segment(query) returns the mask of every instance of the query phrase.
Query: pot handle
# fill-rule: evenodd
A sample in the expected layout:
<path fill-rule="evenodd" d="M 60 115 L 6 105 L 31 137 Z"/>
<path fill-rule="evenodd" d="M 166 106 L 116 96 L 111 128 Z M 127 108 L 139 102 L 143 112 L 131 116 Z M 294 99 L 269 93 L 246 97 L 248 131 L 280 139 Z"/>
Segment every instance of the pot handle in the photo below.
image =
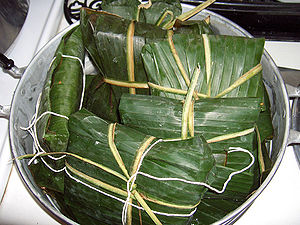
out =
<path fill-rule="evenodd" d="M 300 96 L 300 79 L 299 81 L 300 74 L 300 70 L 288 68 L 285 68 L 279 67 L 280 72 L 284 81 L 289 98 L 293 102 L 291 110 L 291 120 L 290 122 L 291 126 L 291 130 L 290 128 L 287 144 L 289 145 L 296 144 L 300 144 L 300 126 L 296 124 L 300 122 L 300 116 L 299 112 L 300 108 L 299 102 Z"/>
<path fill-rule="evenodd" d="M 10 113 L 10 105 L 6 105 L 4 106 L 0 105 L 0 118 L 2 118 L 9 119 Z"/>
<path fill-rule="evenodd" d="M 288 93 L 289 98 L 299 98 L 300 96 L 300 85 L 299 87 L 295 87 L 289 84 L 286 84 L 286 88 Z"/>
<path fill-rule="evenodd" d="M 18 67 L 14 65 L 14 61 L 11 59 L 7 58 L 4 54 L 0 53 L 0 64 L 4 71 L 5 72 L 12 76 L 13 78 L 20 79 L 25 69 L 26 68 L 18 68 Z"/>
<path fill-rule="evenodd" d="M 293 102 L 291 116 L 291 122 L 292 130 L 291 128 L 289 133 L 288 140 L 288 145 L 296 144 L 300 144 L 300 129 L 299 125 L 300 119 L 300 115 L 299 110 L 300 110 L 299 106 L 300 92 L 300 86 L 296 87 L 292 86 L 293 85 L 286 84 L 287 91 L 290 99 L 294 99 Z"/>
<path fill-rule="evenodd" d="M 14 65 L 14 61 L 11 59 L 7 58 L 4 54 L 0 53 L 0 65 L 3 69 L 3 71 L 7 73 L 13 77 L 13 78 L 20 79 L 24 72 L 25 68 L 19 68 Z M 2 118 L 9 119 L 10 113 L 10 105 L 0 105 L 0 118 Z"/>

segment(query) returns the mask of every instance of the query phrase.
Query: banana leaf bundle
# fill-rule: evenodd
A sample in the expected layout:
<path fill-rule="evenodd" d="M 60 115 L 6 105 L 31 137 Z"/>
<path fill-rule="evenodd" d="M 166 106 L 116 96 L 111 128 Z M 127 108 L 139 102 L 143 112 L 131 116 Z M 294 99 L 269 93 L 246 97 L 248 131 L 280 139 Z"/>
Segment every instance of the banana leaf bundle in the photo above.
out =
<path fill-rule="evenodd" d="M 211 147 L 216 163 L 216 168 L 214 174 L 213 186 L 221 189 L 223 185 L 230 173 L 237 171 L 248 165 L 251 159 L 246 155 L 242 153 L 227 154 L 227 150 L 231 147 L 238 147 L 249 150 L 257 160 L 250 169 L 233 177 L 222 194 L 218 194 L 211 191 L 206 192 L 194 216 L 194 220 L 207 221 L 204 216 L 211 212 L 215 221 L 221 218 L 231 211 L 232 207 L 228 207 L 224 202 L 231 202 L 236 208 L 244 202 L 249 196 L 260 184 L 260 164 L 258 154 L 258 150 L 257 135 L 255 131 L 255 124 L 258 120 L 261 109 L 260 98 L 250 98 L 241 97 L 237 98 L 210 98 L 200 99 L 194 102 L 193 130 L 192 135 L 203 135 Z M 156 96 L 126 95 L 124 94 L 121 99 L 119 111 L 121 116 L 122 123 L 133 128 L 148 134 L 163 138 L 175 138 L 181 137 L 182 127 L 183 126 L 182 119 L 183 103 L 179 100 Z M 219 216 L 212 210 L 218 205 Z"/>
<path fill-rule="evenodd" d="M 202 136 L 184 140 L 168 140 L 160 141 L 156 138 L 119 124 L 109 123 L 84 109 L 82 109 L 71 116 L 69 121 L 70 139 L 67 153 L 74 154 L 66 157 L 65 193 L 64 194 L 66 203 L 75 216 L 77 221 L 84 224 L 121 224 L 122 212 L 128 193 L 128 183 L 135 187 L 130 193 L 130 203 L 136 206 L 141 206 L 144 210 L 129 205 L 127 219 L 127 224 L 137 224 L 141 222 L 148 225 L 158 221 L 164 224 L 185 224 L 192 216 L 178 216 L 182 214 L 190 214 L 199 203 L 206 188 L 202 186 L 176 181 L 165 181 L 152 179 L 139 173 L 143 173 L 160 178 L 176 178 L 198 182 L 211 183 L 215 162 L 213 155 L 205 140 Z M 129 183 L 137 172 L 136 181 Z"/>
<path fill-rule="evenodd" d="M 199 134 L 203 135 L 207 140 L 218 136 L 227 134 L 236 133 L 253 128 L 255 123 L 258 119 L 259 114 L 261 110 L 260 102 L 260 98 L 243 98 L 207 98 L 196 100 L 194 103 L 193 124 L 194 129 L 189 133 Z M 181 138 L 182 126 L 187 126 L 189 121 L 183 121 L 182 118 L 183 105 L 182 101 L 174 99 L 152 95 L 150 96 L 123 94 L 120 103 L 119 110 L 122 123 L 126 125 L 152 135 L 163 138 Z"/>
<path fill-rule="evenodd" d="M 81 31 L 79 25 L 65 35 L 62 39 L 55 54 L 54 59 L 49 70 L 41 98 L 40 108 L 38 111 L 38 116 L 45 112 L 50 111 L 67 117 L 78 110 L 80 107 L 84 85 L 83 76 L 83 66 L 82 62 L 84 62 L 84 47 L 82 42 Z M 63 151 L 67 149 L 68 131 L 68 121 L 64 118 L 51 115 L 44 117 L 47 122 L 41 122 L 39 126 L 46 126 L 44 132 L 39 132 L 39 133 L 52 151 Z"/>
<path fill-rule="evenodd" d="M 233 169 L 240 169 L 240 167 L 249 163 L 249 156 L 242 160 L 243 156 L 238 156 L 238 154 L 228 156 L 224 150 L 229 149 L 229 147 L 239 147 L 250 150 L 253 155 L 257 157 L 256 139 L 255 130 L 255 124 L 258 119 L 261 109 L 259 98 L 222 98 L 218 99 L 200 99 L 194 102 L 193 125 L 190 136 L 202 135 L 206 139 L 210 146 L 214 155 L 218 165 L 226 165 Z M 189 125 L 182 120 L 183 103 L 179 100 L 156 96 L 148 96 L 124 94 L 121 99 L 119 110 L 122 123 L 128 126 L 147 134 L 162 138 L 181 138 L 182 127 Z M 255 166 L 250 171 L 255 172 Z M 233 159 L 232 163 L 229 159 Z"/>
<path fill-rule="evenodd" d="M 85 46 L 92 58 L 104 77 L 107 78 L 123 81 L 147 82 L 147 78 L 143 68 L 141 57 L 140 55 L 141 49 L 146 42 L 146 39 L 160 39 L 166 35 L 166 31 L 157 26 L 126 19 L 103 11 L 98 12 L 88 9 L 83 9 L 81 12 L 81 25 L 83 33 L 83 38 Z M 128 92 L 128 88 L 124 88 L 122 92 Z"/>
<path fill-rule="evenodd" d="M 118 105 L 122 93 L 129 93 L 149 94 L 149 89 L 142 87 L 131 87 L 119 83 L 126 82 L 134 82 L 144 84 L 148 82 L 148 78 L 145 72 L 141 55 L 142 47 L 147 43 L 154 42 L 163 39 L 167 36 L 167 31 L 156 25 L 149 23 L 138 22 L 134 20 L 126 19 L 116 15 L 110 14 L 104 11 L 95 11 L 85 8 L 81 10 L 81 26 L 83 34 L 83 39 L 85 47 L 90 56 L 100 72 L 99 76 L 103 79 L 95 78 L 94 83 L 98 83 L 89 88 L 86 100 L 84 105 L 87 109 L 100 116 L 104 116 L 101 112 L 89 107 L 94 101 L 104 106 L 108 112 L 110 108 L 116 108 L 119 106 L 114 104 L 106 105 L 108 98 L 99 98 L 99 96 L 111 96 L 110 93 L 114 93 L 112 102 L 116 102 Z M 203 32 L 213 33 L 206 22 L 193 22 L 178 22 L 176 26 L 175 32 L 185 32 L 201 34 Z M 154 2 L 150 8 L 145 10 L 150 16 L 158 10 L 151 7 L 159 7 L 165 4 L 170 4 L 158 2 Z M 124 11 L 127 6 L 120 6 Z M 118 115 L 114 113 L 112 117 L 116 118 Z M 111 8 L 118 11 L 118 8 Z"/>
<path fill-rule="evenodd" d="M 73 113 L 77 111 L 82 103 L 82 99 L 84 80 L 83 72 L 84 48 L 81 35 L 81 30 L 79 26 L 77 26 L 62 37 L 62 39 L 56 51 L 51 65 L 49 69 L 42 94 L 40 98 L 39 106 L 36 117 L 37 143 L 38 141 L 37 150 L 39 152 L 61 152 L 66 151 L 68 143 L 69 134 L 68 127 L 68 122 L 67 118 Z M 52 168 L 57 169 L 61 168 L 64 164 L 64 160 L 52 160 L 44 159 L 43 163 L 40 161 L 33 164 L 32 163 L 30 168 L 37 183 L 42 187 L 46 187 L 59 192 L 63 192 L 63 176 L 55 176 L 52 178 L 53 172 L 45 165 L 50 165 Z"/>
<path fill-rule="evenodd" d="M 252 38 L 229 36 L 201 34 L 201 36 L 192 34 L 174 34 L 169 30 L 167 40 L 159 41 L 147 44 L 143 47 L 142 56 L 146 71 L 150 82 L 153 83 L 151 93 L 153 95 L 158 95 L 172 98 L 181 99 L 185 97 L 181 94 L 168 92 L 167 88 L 187 90 L 189 86 L 195 69 L 200 68 L 200 75 L 195 90 L 199 98 L 200 97 L 259 97 L 263 99 L 264 93 L 264 88 L 262 78 L 262 68 L 260 64 L 261 58 L 264 48 L 264 38 Z M 157 88 L 154 86 L 160 86 L 163 88 Z"/>

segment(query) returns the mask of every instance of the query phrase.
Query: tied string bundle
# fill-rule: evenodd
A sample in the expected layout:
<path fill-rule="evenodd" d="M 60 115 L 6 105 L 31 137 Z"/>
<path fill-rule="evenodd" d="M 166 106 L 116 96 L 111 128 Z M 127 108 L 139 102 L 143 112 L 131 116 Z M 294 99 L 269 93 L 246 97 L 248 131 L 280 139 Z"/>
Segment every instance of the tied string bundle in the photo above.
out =
<path fill-rule="evenodd" d="M 178 141 L 177 139 L 171 140 L 167 140 L 159 139 L 149 146 L 149 147 L 142 155 L 138 165 L 137 170 L 129 179 L 127 182 L 127 190 L 128 196 L 124 204 L 122 215 L 122 224 L 125 225 L 127 220 L 126 221 L 128 206 L 130 202 L 131 195 L 136 178 L 137 180 L 137 175 L 141 175 L 154 180 L 159 181 L 178 181 L 190 184 L 196 185 L 203 186 L 215 192 L 220 194 L 224 192 L 228 184 L 233 176 L 243 172 L 250 168 L 254 164 L 255 160 L 254 156 L 248 150 L 237 147 L 238 148 L 231 147 L 227 153 L 238 152 L 243 152 L 249 154 L 251 158 L 251 161 L 249 165 L 242 169 L 231 173 L 228 178 L 223 185 L 222 189 L 218 190 L 217 188 L 213 187 L 208 184 L 203 182 L 199 182 L 191 181 L 174 177 L 165 177 L 165 178 L 153 176 L 149 174 L 139 171 L 142 165 L 143 160 L 146 156 L 149 151 L 157 144 L 161 142 Z M 154 211 L 147 212 L 152 219 L 155 224 L 161 224 L 157 218 L 154 214 L 169 216 L 180 217 L 189 217 L 193 215 L 197 209 L 196 207 L 190 214 L 173 214 L 157 212 L 152 212 Z"/>
<path fill-rule="evenodd" d="M 33 148 L 35 156 L 28 163 L 28 167 L 35 159 L 35 158 L 42 154 L 46 153 L 46 152 L 41 145 L 38 139 L 37 128 L 37 123 L 44 117 L 48 115 L 50 115 L 62 118 L 69 120 L 68 116 L 60 114 L 55 112 L 49 111 L 43 112 L 38 117 L 40 105 L 41 104 L 42 92 L 38 97 L 35 109 L 35 113 L 32 118 L 29 122 L 29 125 L 26 127 L 19 127 L 23 130 L 28 131 L 31 136 L 32 136 L 33 140 L 34 147 Z M 67 58 L 78 61 L 80 63 L 82 70 L 83 74 L 82 81 L 82 90 L 79 108 L 79 111 L 82 107 L 84 98 L 84 94 L 86 79 L 86 77 L 83 63 L 82 63 L 81 59 L 75 56 L 62 54 L 60 57 Z M 60 170 L 56 170 L 52 168 L 51 167 L 42 157 L 41 159 L 46 166 L 54 172 L 60 172 Z M 65 157 L 64 155 L 60 157 L 53 157 L 52 155 L 48 155 L 49 158 L 53 160 L 59 160 Z M 55 56 L 52 60 L 49 67 L 50 69 L 57 57 Z M 61 171 L 63 170 L 62 168 Z"/>
<path fill-rule="evenodd" d="M 30 133 L 34 141 L 34 145 L 35 153 L 33 154 L 20 157 L 20 159 L 23 158 L 31 157 L 31 159 L 28 163 L 29 166 L 34 160 L 40 157 L 42 161 L 52 172 L 57 173 L 65 172 L 66 175 L 73 180 L 89 188 L 110 198 L 117 200 L 123 204 L 122 217 L 122 224 L 130 224 L 131 219 L 129 207 L 133 207 L 146 212 L 155 224 L 161 224 L 160 220 L 156 217 L 159 215 L 170 217 L 190 217 L 195 213 L 197 204 L 192 207 L 190 213 L 170 213 L 152 210 L 137 190 L 137 185 L 135 184 L 138 174 L 158 182 L 163 181 L 169 181 L 167 182 L 177 181 L 194 185 L 203 186 L 218 193 L 223 193 L 225 190 L 228 183 L 234 175 L 244 172 L 252 166 L 255 160 L 253 155 L 248 150 L 240 148 L 230 148 L 228 153 L 237 152 L 244 152 L 250 155 L 252 159 L 251 163 L 243 169 L 231 173 L 228 177 L 221 190 L 215 188 L 204 182 L 200 182 L 192 181 L 176 177 L 159 177 L 140 171 L 144 159 L 151 150 L 160 143 L 167 142 L 179 141 L 182 139 L 159 139 L 155 141 L 156 137 L 151 137 L 146 141 L 141 149 L 136 151 L 143 153 L 138 154 L 134 160 L 135 169 L 131 171 L 130 176 L 125 166 L 122 159 L 114 142 L 114 131 L 116 127 L 116 124 L 110 124 L 108 127 L 108 141 L 110 150 L 119 166 L 125 176 L 119 174 L 102 165 L 99 163 L 75 154 L 66 152 L 53 152 L 47 153 L 41 146 L 37 137 L 37 132 L 36 125 L 41 118 L 46 115 L 50 115 L 68 119 L 68 117 L 52 112 L 44 112 L 37 118 L 40 101 L 40 96 L 36 106 L 36 112 L 27 128 L 22 128 Z M 71 167 L 66 160 L 64 168 L 58 169 L 54 169 L 42 158 L 48 157 L 52 160 L 59 160 L 65 158 L 66 156 L 73 157 L 95 166 L 112 174 L 122 178 L 126 183 L 126 188 L 127 198 L 123 199 L 94 186 L 72 175 L 72 173 L 78 176 L 81 172 Z M 185 102 L 191 102 L 194 91 L 194 85 L 199 73 L 197 69 L 194 78 L 191 83 L 191 87 L 188 92 Z M 133 198 L 139 203 L 139 205 L 131 203 Z M 59 157 L 53 157 L 56 155 L 62 155 Z M 189 109 L 190 105 L 184 107 Z M 82 107 L 82 99 L 81 101 L 80 107 Z M 151 144 L 152 140 L 155 142 Z M 81 178 L 86 176 L 84 174 Z M 75 57 L 69 57 L 75 59 Z M 97 180 L 102 178 L 96 178 Z"/>
<path fill-rule="evenodd" d="M 56 170 L 47 165 L 49 169 L 56 173 L 64 172 L 73 180 L 91 189 L 108 197 L 116 200 L 124 204 L 122 214 L 122 223 L 126 224 L 128 220 L 128 208 L 131 207 L 146 211 L 147 213 L 156 224 L 161 224 L 157 217 L 159 215 L 170 217 L 188 217 L 192 216 L 196 209 L 196 204 L 189 214 L 175 214 L 151 210 L 146 202 L 137 190 L 137 187 L 135 183 L 138 175 L 140 175 L 154 180 L 158 182 L 163 181 L 178 181 L 194 185 L 200 185 L 210 189 L 218 193 L 224 192 L 228 183 L 234 175 L 238 174 L 243 172 L 252 166 L 254 162 L 254 156 L 247 150 L 239 148 L 231 148 L 227 153 L 238 152 L 244 152 L 250 155 L 252 159 L 251 163 L 246 167 L 230 174 L 222 189 L 219 190 L 203 182 L 197 182 L 179 178 L 177 177 L 159 177 L 140 171 L 144 160 L 148 153 L 158 144 L 164 142 L 171 142 L 178 141 L 177 139 L 171 140 L 167 140 L 159 139 L 157 140 L 153 137 L 148 138 L 137 152 L 139 152 L 134 159 L 134 168 L 131 172 L 131 177 L 129 174 L 118 151 L 114 142 L 114 131 L 116 127 L 116 124 L 110 124 L 108 127 L 108 141 L 110 150 L 119 166 L 125 175 L 118 174 L 117 172 L 113 171 L 97 162 L 92 161 L 88 159 L 72 153 L 64 152 L 40 153 L 24 156 L 21 158 L 31 157 L 35 158 L 37 157 L 42 158 L 47 156 L 58 155 L 67 156 L 76 158 L 114 175 L 122 178 L 127 183 L 127 197 L 125 200 L 115 195 L 111 194 L 106 191 L 103 191 L 102 187 L 97 187 L 89 184 L 88 180 L 84 181 L 84 175 L 80 175 L 80 179 L 72 175 L 71 173 L 78 176 L 80 172 L 72 168 L 67 162 L 62 169 Z M 135 198 L 141 206 L 132 203 L 131 198 Z M 39 146 L 38 140 L 35 138 L 35 145 Z M 52 158 L 53 160 L 61 158 Z M 101 178 L 95 178 L 100 180 Z"/>

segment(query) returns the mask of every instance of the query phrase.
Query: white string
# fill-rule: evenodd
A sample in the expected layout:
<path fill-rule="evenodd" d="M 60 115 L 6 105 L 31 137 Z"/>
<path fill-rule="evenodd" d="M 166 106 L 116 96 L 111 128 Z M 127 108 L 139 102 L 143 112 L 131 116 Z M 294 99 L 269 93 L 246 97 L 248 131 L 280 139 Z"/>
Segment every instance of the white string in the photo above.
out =
<path fill-rule="evenodd" d="M 28 131 L 31 136 L 32 136 L 34 145 L 34 153 L 38 153 L 28 162 L 28 166 L 29 165 L 41 154 L 46 152 L 42 147 L 39 142 L 37 135 L 37 130 L 36 125 L 39 120 L 46 115 L 49 114 L 63 118 L 67 119 L 68 120 L 69 118 L 63 115 L 58 114 L 53 112 L 47 111 L 43 113 L 37 118 L 36 119 L 37 113 L 33 116 L 33 118 L 30 122 L 29 126 L 27 127 L 19 127 L 23 130 L 24 130 Z M 48 155 L 48 157 L 54 160 L 59 160 L 65 157 L 65 155 L 58 157 L 54 157 L 50 155 Z"/>
<path fill-rule="evenodd" d="M 47 152 L 42 148 L 42 147 L 39 142 L 37 135 L 37 130 L 36 126 L 38 121 L 43 117 L 48 114 L 49 114 L 67 119 L 68 120 L 69 118 L 63 115 L 56 113 L 48 111 L 47 111 L 43 113 L 37 118 L 38 111 L 41 100 L 41 96 L 42 94 L 40 93 L 39 97 L 38 97 L 36 106 L 35 113 L 32 118 L 29 122 L 29 125 L 26 127 L 20 127 L 20 129 L 27 131 L 32 136 L 34 145 L 33 150 L 33 152 L 35 155 L 28 163 L 29 166 L 39 155 L 39 154 Z M 65 155 L 58 157 L 54 157 L 50 155 L 48 155 L 48 157 L 54 160 L 59 160 L 65 157 Z"/>
<path fill-rule="evenodd" d="M 37 118 L 38 111 L 41 100 L 41 93 L 38 98 L 37 103 L 35 109 L 35 113 L 29 123 L 28 127 L 19 127 L 22 129 L 28 131 L 31 136 L 32 136 L 34 145 L 34 154 L 37 153 L 28 163 L 29 166 L 39 155 L 39 154 L 47 152 L 41 147 L 37 135 L 36 125 L 39 120 L 43 117 L 48 114 L 56 116 L 67 119 L 68 121 L 69 117 L 54 112 L 48 111 L 47 111 L 43 113 Z M 84 66 L 81 60 L 77 57 L 69 55 L 63 55 L 63 54 L 60 56 L 67 58 L 75 59 L 79 61 L 82 68 L 83 74 L 83 79 L 82 86 L 83 84 L 82 90 L 80 104 L 79 109 L 81 109 L 83 104 L 85 88 L 86 78 L 84 67 Z M 58 157 L 54 157 L 50 155 L 48 155 L 48 157 L 54 160 L 59 160 L 65 157 L 65 155 Z M 53 63 L 56 58 L 56 56 L 55 56 L 50 63 L 49 69 L 51 67 Z"/>
<path fill-rule="evenodd" d="M 238 147 L 230 147 L 228 153 L 235 152 L 244 152 L 249 154 L 252 159 L 252 160 L 249 165 L 240 170 L 236 171 L 231 173 L 224 184 L 223 183 L 223 188 L 220 190 L 217 189 L 203 182 L 196 182 L 183 179 L 179 178 L 161 178 L 147 174 L 148 173 L 138 172 L 138 174 L 139 174 L 152 179 L 162 181 L 178 181 L 186 183 L 191 184 L 197 185 L 204 186 L 207 188 L 220 194 L 224 192 L 227 186 L 231 179 L 234 175 L 239 174 L 245 171 L 250 168 L 253 164 L 255 160 L 254 155 L 253 157 L 252 153 L 245 149 Z"/>
<path fill-rule="evenodd" d="M 106 196 L 116 200 L 124 204 L 125 204 L 126 201 L 113 195 L 92 186 L 81 180 L 76 178 L 73 176 L 68 172 L 66 167 L 64 167 L 61 171 L 65 170 L 66 174 L 72 179 L 77 182 L 85 186 L 102 194 Z M 152 211 L 152 212 L 158 215 L 167 216 L 186 217 L 189 217 L 193 215 L 197 209 L 194 209 L 191 213 L 187 214 L 173 214 L 161 212 L 153 210 Z M 130 205 L 140 210 L 145 210 L 143 207 L 136 205 L 132 203 L 127 203 Z"/>
<path fill-rule="evenodd" d="M 84 66 L 80 58 L 76 57 L 77 56 L 67 55 L 61 54 L 62 57 L 74 59 L 78 60 L 81 66 L 83 74 L 83 78 L 82 85 L 83 85 L 82 90 L 81 99 L 79 109 L 81 109 L 83 104 L 84 96 L 86 81 L 86 76 Z M 51 67 L 56 58 L 56 56 L 55 56 L 50 63 L 49 69 Z"/>
<path fill-rule="evenodd" d="M 157 144 L 163 141 L 162 139 L 159 139 L 156 141 L 148 147 L 148 148 L 142 155 L 136 170 L 137 172 L 133 175 L 131 176 L 127 182 L 127 197 L 125 203 L 123 207 L 122 214 L 122 224 L 124 225 L 126 224 L 127 216 L 128 206 L 130 199 L 132 189 L 135 182 L 136 181 L 137 173 L 139 170 L 142 164 L 144 158 L 151 149 Z M 131 186 L 130 184 L 131 182 Z"/>
<path fill-rule="evenodd" d="M 146 173 L 140 172 L 139 170 L 145 157 L 152 148 L 157 144 L 161 142 L 176 141 L 179 139 L 171 139 L 167 140 L 159 139 L 151 145 L 142 155 L 139 163 L 137 168 L 137 172 L 131 176 L 127 182 L 127 193 L 128 195 L 125 201 L 117 197 L 100 190 L 70 175 L 65 166 L 61 169 L 57 170 L 54 169 L 41 157 L 43 163 L 52 171 L 56 173 L 60 172 L 65 171 L 68 176 L 75 181 L 84 185 L 96 191 L 105 195 L 121 202 L 124 204 L 122 212 L 122 224 L 126 225 L 128 206 L 130 205 L 141 210 L 145 208 L 129 203 L 132 189 L 135 182 L 138 174 L 142 175 L 149 178 L 160 181 L 178 181 L 191 184 L 204 186 L 218 193 L 223 193 L 226 188 L 228 183 L 234 175 L 244 172 L 252 166 L 255 160 L 254 156 L 248 150 L 238 147 L 230 147 L 228 153 L 235 152 L 246 152 L 251 156 L 252 160 L 250 164 L 246 167 L 238 171 L 232 172 L 229 176 L 225 183 L 223 184 L 223 188 L 219 190 L 203 182 L 199 182 L 189 181 L 184 179 L 178 178 L 162 178 L 156 177 Z M 38 140 L 37 134 L 36 127 L 37 122 L 44 116 L 48 114 L 64 118 L 69 119 L 68 117 L 53 112 L 47 111 L 43 113 L 37 118 L 38 110 L 41 99 L 41 95 L 40 93 L 36 106 L 36 112 L 33 116 L 29 123 L 29 127 L 21 127 L 21 129 L 29 131 L 28 132 L 33 137 L 35 153 L 37 149 L 37 154 L 29 161 L 28 166 L 39 156 L 43 153 L 45 153 L 45 151 L 41 146 Z M 80 108 L 81 109 L 83 101 L 84 96 L 85 82 L 85 74 L 83 64 L 78 57 L 73 56 L 61 55 L 64 57 L 75 59 L 79 61 L 82 67 L 83 73 L 83 88 L 81 97 Z M 152 211 L 154 213 L 159 215 L 181 217 L 189 217 L 194 214 L 197 209 L 196 207 L 190 214 L 174 214 Z M 47 156 L 56 161 L 57 160 L 64 158 L 66 155 L 57 158 L 50 155 Z M 51 65 L 52 64 L 55 58 L 51 61 Z"/>
<path fill-rule="evenodd" d="M 156 177 L 146 173 L 140 172 L 139 170 L 142 164 L 144 158 L 151 149 L 157 144 L 161 142 L 167 142 L 168 140 L 166 140 L 159 139 L 148 148 L 143 154 L 137 168 L 137 172 L 131 176 L 127 182 L 127 191 L 128 195 L 125 203 L 123 207 L 122 216 L 122 224 L 125 225 L 126 223 L 128 206 L 131 194 L 132 189 L 135 182 L 138 174 L 142 175 L 149 178 L 160 181 L 178 181 L 190 184 L 196 185 L 203 186 L 207 188 L 220 194 L 224 192 L 229 182 L 234 175 L 239 174 L 245 171 L 251 167 L 254 163 L 255 159 L 253 155 L 249 150 L 238 147 L 230 147 L 228 153 L 237 152 L 244 152 L 249 154 L 252 160 L 251 161 L 249 165 L 240 170 L 232 172 L 227 179 L 223 185 L 223 189 L 219 190 L 213 187 L 208 184 L 203 182 L 199 182 L 191 181 L 179 178 L 162 178 Z M 175 214 L 168 214 L 171 216 L 175 216 Z M 175 140 L 170 140 L 168 141 L 173 141 Z"/>
<path fill-rule="evenodd" d="M 51 166 L 44 161 L 41 154 L 39 154 L 42 160 L 48 168 L 52 171 L 56 173 L 59 173 L 64 171 L 69 177 L 78 183 L 79 183 L 89 188 L 106 196 L 125 204 L 126 201 L 120 198 L 106 192 L 94 187 L 94 186 L 88 184 L 77 178 L 76 178 L 70 174 L 65 165 L 62 169 L 58 170 L 53 169 Z M 194 209 L 191 213 L 187 214 L 171 214 L 157 211 L 153 210 L 152 212 L 158 215 L 167 216 L 185 217 L 189 217 L 193 215 L 197 209 Z M 145 210 L 143 207 L 136 205 L 132 203 L 127 203 L 130 205 L 140 210 Z"/>

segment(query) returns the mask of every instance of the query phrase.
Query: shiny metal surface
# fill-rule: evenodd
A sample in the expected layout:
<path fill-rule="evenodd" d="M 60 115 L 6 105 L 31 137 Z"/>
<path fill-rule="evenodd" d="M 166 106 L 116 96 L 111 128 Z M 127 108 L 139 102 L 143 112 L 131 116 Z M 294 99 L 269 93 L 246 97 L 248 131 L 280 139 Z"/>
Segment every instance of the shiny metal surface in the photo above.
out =
<path fill-rule="evenodd" d="M 285 83 L 288 84 L 292 85 L 296 87 L 300 85 L 300 70 L 279 67 L 280 72 L 283 78 Z"/>
<path fill-rule="evenodd" d="M 10 106 L 4 105 L 5 106 L 0 105 L 0 118 L 4 118 L 9 119 L 10 111 Z"/>
<path fill-rule="evenodd" d="M 33 145 L 32 140 L 28 133 L 20 128 L 28 126 L 28 122 L 34 114 L 35 106 L 39 94 L 42 90 L 44 80 L 45 80 L 48 68 L 61 37 L 77 23 L 68 28 L 59 34 L 42 49 L 34 58 L 27 68 L 18 85 L 13 99 L 9 124 L 9 130 L 11 149 L 14 157 L 30 153 L 32 153 Z M 280 164 L 285 151 L 288 140 L 290 128 L 290 120 L 291 116 L 289 108 L 289 99 L 285 85 L 278 69 L 266 51 L 262 59 L 263 71 L 263 77 L 270 97 L 272 116 L 273 116 L 274 136 L 272 148 L 270 154 L 272 160 L 274 164 L 273 168 L 269 175 L 263 183 L 258 189 L 245 203 L 215 224 L 230 224 L 237 220 L 247 209 L 265 188 L 271 180 Z M 16 160 L 15 163 L 24 182 L 32 193 L 42 206 L 54 216 L 57 220 L 72 224 L 73 222 L 58 211 L 56 206 L 52 205 L 47 196 L 43 192 L 35 183 L 25 160 L 20 161 Z M 212 25 L 219 34 L 245 36 L 251 35 L 235 24 L 226 19 L 208 11 L 204 11 L 197 15 L 194 19 L 202 19 L 210 16 Z M 190 6 L 184 6 L 184 10 L 188 10 Z"/>
<path fill-rule="evenodd" d="M 0 52 L 4 54 L 11 45 L 17 36 L 21 29 L 25 21 L 27 14 L 29 6 L 29 0 L 1 0 L 0 21 L 1 38 L 0 39 Z"/>
<path fill-rule="evenodd" d="M 298 97 L 293 101 L 292 112 L 292 128 L 300 133 L 300 97 Z M 294 145 L 294 152 L 298 161 L 299 167 L 300 165 L 300 145 Z M 299 138 L 300 140 L 300 137 L 298 137 Z"/>

